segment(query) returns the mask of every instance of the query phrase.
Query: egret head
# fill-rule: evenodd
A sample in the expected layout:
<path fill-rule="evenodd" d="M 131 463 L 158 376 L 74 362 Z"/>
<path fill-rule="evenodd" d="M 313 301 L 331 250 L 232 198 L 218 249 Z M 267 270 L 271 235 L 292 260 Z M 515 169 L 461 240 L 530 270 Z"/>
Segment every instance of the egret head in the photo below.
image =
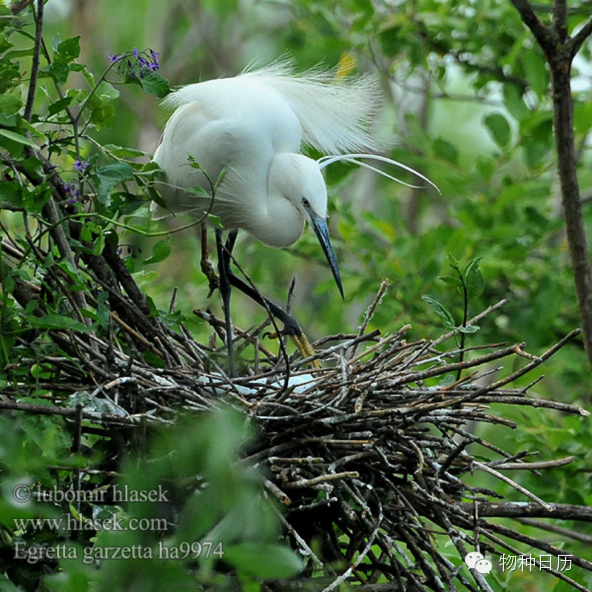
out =
<path fill-rule="evenodd" d="M 334 253 L 331 245 L 327 223 L 327 192 L 325 182 L 318 165 L 314 160 L 300 154 L 284 153 L 275 156 L 270 172 L 270 181 L 269 186 L 270 196 L 277 192 L 294 207 L 302 219 L 308 220 L 318 239 L 328 262 L 341 295 L 343 298 L 343 290 L 339 271 Z"/>

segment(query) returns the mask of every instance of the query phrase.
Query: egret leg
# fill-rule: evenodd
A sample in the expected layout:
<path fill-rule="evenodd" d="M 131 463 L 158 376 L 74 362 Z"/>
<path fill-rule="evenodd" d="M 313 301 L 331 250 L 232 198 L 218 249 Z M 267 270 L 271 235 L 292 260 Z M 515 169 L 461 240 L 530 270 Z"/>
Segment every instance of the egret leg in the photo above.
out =
<path fill-rule="evenodd" d="M 233 328 L 230 313 L 231 281 L 230 280 L 232 273 L 230 269 L 230 255 L 223 243 L 222 231 L 216 228 L 216 243 L 218 259 L 219 276 L 218 285 L 222 301 L 225 319 L 225 326 L 229 365 L 229 373 L 231 377 L 237 376 L 236 367 Z"/>
<path fill-rule="evenodd" d="M 226 260 L 224 264 L 224 269 L 227 274 L 229 283 L 266 309 L 276 318 L 280 320 L 284 325 L 283 333 L 287 334 L 296 346 L 304 358 L 313 356 L 315 353 L 307 338 L 296 319 L 280 307 L 262 295 L 249 284 L 234 274 L 230 266 L 231 256 L 236 240 L 238 231 L 233 229 L 230 233 L 222 254 Z M 316 360 L 312 363 L 315 368 L 321 368 L 320 361 Z M 217 240 L 219 230 L 217 230 Z"/>

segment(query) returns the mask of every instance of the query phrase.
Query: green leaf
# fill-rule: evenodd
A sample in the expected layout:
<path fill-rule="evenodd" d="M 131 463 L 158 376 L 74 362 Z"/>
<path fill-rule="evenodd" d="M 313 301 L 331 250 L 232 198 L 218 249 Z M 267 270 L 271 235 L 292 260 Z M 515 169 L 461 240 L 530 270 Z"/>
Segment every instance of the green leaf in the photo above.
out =
<path fill-rule="evenodd" d="M 137 79 L 144 91 L 159 98 L 163 98 L 173 91 L 172 90 L 167 79 L 155 72 L 150 72 L 142 78 Z"/>
<path fill-rule="evenodd" d="M 459 276 L 461 276 L 460 264 L 453 254 L 449 252 L 447 255 L 447 260 L 451 268 L 456 271 Z"/>
<path fill-rule="evenodd" d="M 6 94 L 0 96 L 0 113 L 5 116 L 9 117 L 18 113 L 22 106 L 22 102 L 20 98 L 13 94 Z"/>
<path fill-rule="evenodd" d="M 546 160 L 547 155 L 551 147 L 548 143 L 539 141 L 529 141 L 524 144 L 523 151 L 523 157 L 529 169 L 534 170 L 538 170 L 545 166 L 547 161 Z"/>
<path fill-rule="evenodd" d="M 475 164 L 477 172 L 483 181 L 489 182 L 497 169 L 497 163 L 494 159 L 479 155 L 476 159 Z"/>
<path fill-rule="evenodd" d="M 99 292 L 97 299 L 98 304 L 97 309 L 97 316 L 103 324 L 107 324 L 109 321 L 109 306 L 108 302 L 109 296 L 109 292 Z"/>
<path fill-rule="evenodd" d="M 97 256 L 101 255 L 104 249 L 105 245 L 105 238 L 106 234 L 105 232 L 101 232 L 98 236 L 94 243 L 92 251 L 93 255 L 97 255 Z"/>
<path fill-rule="evenodd" d="M 50 77 L 58 84 L 64 85 L 67 81 L 70 72 L 70 68 L 66 62 L 60 61 L 54 61 L 51 65 L 39 71 L 44 72 Z"/>
<path fill-rule="evenodd" d="M 44 144 L 46 141 L 46 137 L 42 131 L 37 127 L 33 125 L 24 119 L 20 119 L 20 124 L 24 128 L 23 132 L 28 132 L 32 136 L 37 136 Z"/>
<path fill-rule="evenodd" d="M 21 588 L 17 587 L 9 578 L 9 577 L 4 574 L 0 574 L 0 590 L 3 592 L 20 592 Z"/>
<path fill-rule="evenodd" d="M 546 62 L 544 58 L 538 50 L 531 49 L 523 52 L 521 57 L 524 73 L 529 85 L 539 98 L 541 98 L 546 95 L 549 84 L 549 75 Z"/>
<path fill-rule="evenodd" d="M 405 32 L 403 27 L 399 23 L 384 29 L 379 33 L 378 38 L 383 53 L 387 56 L 391 57 L 400 54 L 405 44 Z"/>
<path fill-rule="evenodd" d="M 163 359 L 155 353 L 151 351 L 147 351 L 142 354 L 143 359 L 151 366 L 155 368 L 163 369 L 167 367 Z"/>
<path fill-rule="evenodd" d="M 479 268 L 479 263 L 482 258 L 481 257 L 474 259 L 470 262 L 465 271 L 465 280 L 468 298 L 477 298 L 483 293 L 484 287 L 484 280 L 480 269 Z"/>
<path fill-rule="evenodd" d="M 92 110 L 91 120 L 92 124 L 96 127 L 112 127 L 115 122 L 115 108 L 111 105 L 103 105 L 102 107 L 96 108 Z"/>
<path fill-rule="evenodd" d="M 592 102 L 588 101 L 574 101 L 574 132 L 577 134 L 581 134 L 588 133 L 592 125 Z"/>
<path fill-rule="evenodd" d="M 436 155 L 445 160 L 453 164 L 458 164 L 459 153 L 456 147 L 451 143 L 441 138 L 436 138 L 433 142 L 433 148 Z"/>
<path fill-rule="evenodd" d="M 495 143 L 501 148 L 507 146 L 511 139 L 511 128 L 506 118 L 502 115 L 498 113 L 493 113 L 488 115 L 484 119 L 484 123 Z"/>
<path fill-rule="evenodd" d="M 530 115 L 530 111 L 524 101 L 522 92 L 515 84 L 504 84 L 502 93 L 503 95 L 504 105 L 508 111 L 515 119 L 519 121 L 529 116 Z"/>
<path fill-rule="evenodd" d="M 55 61 L 62 61 L 68 63 L 80 56 L 80 36 L 76 36 L 65 40 L 59 43 L 54 58 Z"/>
<path fill-rule="evenodd" d="M 133 170 L 130 165 L 124 162 L 114 162 L 106 165 L 97 170 L 93 178 L 98 187 L 98 197 L 100 202 L 107 206 L 110 201 L 109 195 L 112 190 L 120 183 L 133 180 Z"/>
<path fill-rule="evenodd" d="M 31 191 L 25 191 L 23 194 L 23 205 L 27 212 L 31 214 L 37 214 L 41 212 L 44 206 L 49 200 L 53 192 L 52 188 L 48 180 Z"/>
<path fill-rule="evenodd" d="M 286 547 L 275 544 L 248 542 L 231 546 L 224 549 L 224 562 L 230 564 L 240 573 L 261 579 L 276 579 L 292 577 L 302 570 L 302 562 L 292 550 Z"/>
<path fill-rule="evenodd" d="M 87 331 L 91 330 L 86 325 L 70 317 L 61 315 L 48 315 L 39 318 L 35 317 L 30 317 L 29 320 L 32 326 L 40 329 L 55 330 L 66 330 Z"/>
<path fill-rule="evenodd" d="M 153 247 L 151 256 L 145 260 L 145 264 L 152 264 L 160 262 L 168 258 L 172 249 L 168 240 L 161 240 L 156 243 Z"/>
<path fill-rule="evenodd" d="M 120 97 L 120 91 L 116 88 L 110 83 L 106 81 L 101 81 L 101 83 L 99 84 L 95 93 L 95 98 L 97 98 L 102 102 L 113 101 Z"/>
<path fill-rule="evenodd" d="M 456 277 L 450 276 L 439 276 L 438 280 L 439 279 L 448 285 L 450 285 L 458 288 L 462 290 L 462 283 L 460 279 Z"/>
<path fill-rule="evenodd" d="M 32 147 L 36 147 L 36 144 L 28 138 L 22 135 L 12 131 L 0 128 L 0 135 L 10 140 L 18 143 L 24 145 Z"/>
<path fill-rule="evenodd" d="M 39 73 L 51 77 L 57 84 L 65 84 L 67 80 L 70 70 L 69 66 L 65 61 L 59 60 L 54 60 L 50 65 L 44 68 L 40 69 Z"/>
<path fill-rule="evenodd" d="M 59 44 L 61 43 L 61 33 L 58 32 L 52 39 L 51 44 L 54 54 L 57 53 Z"/>
<path fill-rule="evenodd" d="M 54 115 L 64 110 L 72 103 L 73 97 L 71 96 L 67 96 L 61 99 L 60 99 L 53 103 L 49 106 L 48 110 L 49 116 Z"/>
<path fill-rule="evenodd" d="M 8 181 L 0 183 L 0 202 L 13 206 L 18 207 L 22 207 L 22 189 L 20 183 L 13 181 Z"/>
<path fill-rule="evenodd" d="M 421 297 L 444 322 L 445 326 L 451 329 L 455 328 L 455 324 L 454 319 L 452 315 L 448 309 L 441 303 L 437 300 L 430 296 L 426 295 L 422 295 Z"/>
<path fill-rule="evenodd" d="M 222 224 L 221 219 L 217 216 L 209 213 L 208 218 L 209 220 L 213 225 L 222 230 L 225 228 Z"/>

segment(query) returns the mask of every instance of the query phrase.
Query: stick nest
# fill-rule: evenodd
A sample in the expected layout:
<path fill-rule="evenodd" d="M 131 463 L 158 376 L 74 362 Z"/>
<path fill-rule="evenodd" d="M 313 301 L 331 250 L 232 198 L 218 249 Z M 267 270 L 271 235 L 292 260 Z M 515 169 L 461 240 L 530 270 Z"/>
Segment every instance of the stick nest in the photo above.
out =
<path fill-rule="evenodd" d="M 408 326 L 386 335 L 367 328 L 386 286 L 382 287 L 357 334 L 330 336 L 313 345 L 324 368 L 310 371 L 308 361 L 270 353 L 259 340 L 263 327 L 247 332 L 237 331 L 236 346 L 241 355 L 244 376 L 232 379 L 224 373 L 223 322 L 208 312 L 196 311 L 213 329 L 209 345 L 198 343 L 183 326 L 173 329 L 151 313 L 144 297 L 115 252 L 107 245 L 101 257 L 84 250 L 76 265 L 84 272 L 77 278 L 62 265 L 45 265 L 42 282 L 15 275 L 13 297 L 22 308 L 35 304 L 37 329 L 17 338 L 16 345 L 37 353 L 34 359 L 23 358 L 19 364 L 53 369 L 59 381 L 40 379 L 35 385 L 17 384 L 3 387 L 1 408 L 93 420 L 107 429 L 173 422 L 181 407 L 204 412 L 226 401 L 243 411 L 257 427 L 258 437 L 246 460 L 262 469 L 264 491 L 286 507 L 281 518 L 290 540 L 306 559 L 308 571 L 300 580 L 271 584 L 269 589 L 333 590 L 343 583 L 355 584 L 361 590 L 456 590 L 458 585 L 470 590 L 490 590 L 486 575 L 465 567 L 461 559 L 476 548 L 493 562 L 502 554 L 522 555 L 520 545 L 557 558 L 570 553 L 490 519 L 494 516 L 526 520 L 553 518 L 592 521 L 591 508 L 547 503 L 507 475 L 515 471 L 542 471 L 571 462 L 571 458 L 545 462 L 531 461 L 526 452 L 502 450 L 479 436 L 478 424 L 518 427 L 491 409 L 493 405 L 540 407 L 572 414 L 589 415 L 581 408 L 532 396 L 529 388 L 508 388 L 513 381 L 534 369 L 577 334 L 576 330 L 538 358 L 524 351 L 522 344 L 469 348 L 463 352 L 443 346 L 456 334 L 452 331 L 435 340 L 406 341 Z M 45 290 L 61 296 L 73 319 L 88 324 L 83 309 L 107 315 L 102 331 L 83 331 L 77 326 L 57 328 Z M 27 256 L 19 241 L 2 240 L 5 263 L 15 270 Z M 488 476 L 488 483 L 502 482 L 516 491 L 520 502 L 505 501 L 494 489 L 477 486 L 479 474 Z M 42 405 L 19 402 L 35 388 L 56 393 Z M 513 365 L 520 360 L 522 368 L 501 380 L 491 378 L 500 365 Z M 579 590 L 587 590 L 559 569 L 548 571 Z M 570 554 L 571 564 L 592 571 L 592 562 Z M 74 281 L 86 281 L 88 292 L 68 290 Z M 67 246 L 58 234 L 52 238 L 69 261 Z M 470 321 L 474 323 L 503 306 L 502 301 Z M 47 352 L 43 345 L 49 337 L 58 349 Z M 34 242 L 30 243 L 38 258 L 47 259 Z M 561 535 L 577 537 L 577 533 L 555 527 Z"/>

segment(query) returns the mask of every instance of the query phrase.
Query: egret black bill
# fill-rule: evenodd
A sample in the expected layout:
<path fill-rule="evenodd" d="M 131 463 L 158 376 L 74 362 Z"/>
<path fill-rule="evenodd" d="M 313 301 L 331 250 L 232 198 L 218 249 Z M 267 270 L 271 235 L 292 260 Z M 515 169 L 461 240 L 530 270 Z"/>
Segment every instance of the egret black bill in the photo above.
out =
<path fill-rule="evenodd" d="M 311 225 L 320 243 L 326 258 L 330 266 L 336 283 L 342 298 L 344 298 L 344 295 L 339 271 L 335 256 L 331 245 L 327 223 L 325 218 L 320 217 L 310 210 L 306 213 L 308 213 Z"/>

